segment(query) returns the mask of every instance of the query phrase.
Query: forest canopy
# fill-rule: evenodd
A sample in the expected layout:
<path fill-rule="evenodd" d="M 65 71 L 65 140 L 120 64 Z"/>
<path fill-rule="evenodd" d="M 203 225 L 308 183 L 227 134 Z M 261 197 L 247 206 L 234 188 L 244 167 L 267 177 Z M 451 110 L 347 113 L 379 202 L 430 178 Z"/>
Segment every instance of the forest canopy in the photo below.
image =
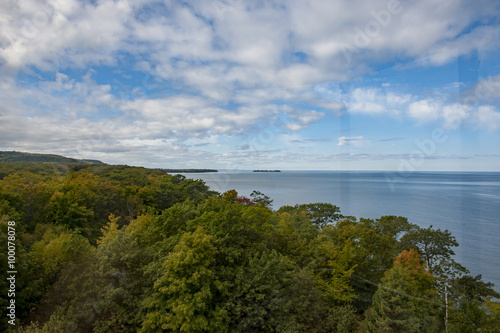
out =
<path fill-rule="evenodd" d="M 327 203 L 304 204 L 271 209 L 272 199 L 257 191 L 249 197 L 241 196 L 234 190 L 223 193 L 212 192 L 203 181 L 146 168 L 91 163 L 41 162 L 0 162 L 0 247 L 7 249 L 9 221 L 16 221 L 16 325 L 8 324 L 6 315 L 0 323 L 0 331 L 32 333 L 37 332 L 445 332 L 496 332 L 500 326 L 500 304 L 495 300 L 500 296 L 490 283 L 471 273 L 452 258 L 458 244 L 454 236 L 446 230 L 419 227 L 401 216 L 383 216 L 375 220 L 342 215 L 340 207 Z M 8 290 L 6 253 L 1 251 L 2 271 L 1 290 Z M 0 299 L 2 308 L 7 309 L 9 299 L 4 291 Z"/>

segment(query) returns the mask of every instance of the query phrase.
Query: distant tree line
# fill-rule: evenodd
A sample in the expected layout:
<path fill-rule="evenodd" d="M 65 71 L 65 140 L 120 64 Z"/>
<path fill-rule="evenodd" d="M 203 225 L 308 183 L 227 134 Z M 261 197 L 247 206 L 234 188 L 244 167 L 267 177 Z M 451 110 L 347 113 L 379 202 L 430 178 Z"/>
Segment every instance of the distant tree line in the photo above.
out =
<path fill-rule="evenodd" d="M 67 164 L 69 163 L 92 164 L 105 164 L 102 162 L 97 160 L 85 159 L 77 159 L 65 157 L 57 155 L 49 154 L 39 154 L 22 152 L 10 151 L 0 151 L 0 162 L 19 162 L 24 163 L 28 162 L 45 163 L 63 163 Z"/>

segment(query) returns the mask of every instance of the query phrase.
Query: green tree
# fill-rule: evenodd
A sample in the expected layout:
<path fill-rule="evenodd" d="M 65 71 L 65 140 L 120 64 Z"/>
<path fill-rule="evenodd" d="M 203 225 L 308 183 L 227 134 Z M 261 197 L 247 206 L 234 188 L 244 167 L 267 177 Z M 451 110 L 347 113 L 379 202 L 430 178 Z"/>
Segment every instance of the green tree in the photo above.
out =
<path fill-rule="evenodd" d="M 35 322 L 30 323 L 28 326 L 20 327 L 15 333 L 57 333 L 78 332 L 79 330 L 77 326 L 74 322 L 69 321 L 64 317 L 59 316 L 55 315 L 50 317 L 50 319 L 42 325 Z"/>
<path fill-rule="evenodd" d="M 89 255 L 91 251 L 90 245 L 86 239 L 76 234 L 68 232 L 64 232 L 60 234 L 54 234 L 52 229 L 48 229 L 44 235 L 43 239 L 34 243 L 32 247 L 31 255 L 34 268 L 43 276 L 47 276 L 51 281 L 64 265 L 65 262 L 75 260 L 83 255 Z"/>
<path fill-rule="evenodd" d="M 24 221 L 23 221 L 32 231 L 37 221 L 41 220 L 43 215 L 44 209 L 50 198 L 54 190 L 55 185 L 45 179 L 40 175 L 25 171 L 18 173 L 12 174 L 0 181 L 0 186 L 7 195 L 6 198 L 10 199 L 10 204 L 17 209 L 22 214 Z"/>
<path fill-rule="evenodd" d="M 16 293 L 17 313 L 18 317 L 23 321 L 29 316 L 30 320 L 43 316 L 52 311 L 52 303 L 48 306 L 44 301 L 53 288 L 54 284 L 58 282 L 68 266 L 74 265 L 79 262 L 85 262 L 92 256 L 93 250 L 87 239 L 79 235 L 59 227 L 51 225 L 38 228 L 43 232 L 41 239 L 33 241 L 29 252 L 19 249 L 17 270 L 19 274 L 15 284 L 20 290 Z M 61 295 L 57 295 L 56 299 L 60 299 Z"/>
<path fill-rule="evenodd" d="M 259 191 L 253 191 L 250 195 L 250 196 L 255 203 L 259 205 L 261 205 L 265 207 L 271 208 L 273 200 L 268 196 Z"/>
<path fill-rule="evenodd" d="M 34 280 L 39 282 L 37 290 L 32 290 L 37 294 L 46 292 L 50 285 L 55 282 L 61 271 L 67 264 L 80 260 L 87 256 L 91 256 L 93 249 L 87 239 L 77 234 L 67 231 L 59 233 L 57 229 L 53 228 L 49 228 L 44 234 L 42 239 L 34 243 L 29 254 L 32 273 L 31 276 L 36 277 Z"/>
<path fill-rule="evenodd" d="M 372 306 L 369 310 L 364 323 L 363 330 L 367 332 L 421 332 L 430 331 L 437 328 L 438 320 L 433 316 L 436 310 L 435 293 L 432 288 L 435 279 L 426 269 L 425 263 L 421 260 L 420 255 L 413 249 L 409 251 L 404 251 L 396 259 L 392 268 L 388 270 L 381 282 L 374 296 Z"/>
<path fill-rule="evenodd" d="M 103 235 L 99 240 L 95 256 L 98 278 L 103 281 L 104 287 L 97 291 L 99 301 L 95 306 L 95 318 L 93 332 L 136 332 L 143 320 L 143 313 L 141 309 L 141 303 L 149 292 L 155 281 L 143 270 L 152 259 L 151 248 L 140 246 L 130 234 L 118 228 L 118 218 L 110 215 L 110 221 L 103 231 Z"/>
<path fill-rule="evenodd" d="M 487 331 L 491 327 L 490 322 L 499 321 L 498 312 L 488 311 L 491 307 L 493 311 L 498 304 L 491 302 L 491 297 L 500 298 L 500 294 L 493 289 L 494 285 L 489 282 L 483 282 L 481 275 L 473 276 L 466 275 L 451 280 L 449 289 L 450 301 L 451 304 L 449 325 L 451 332 L 483 331 Z"/>
<path fill-rule="evenodd" d="M 290 324 L 290 318 L 287 313 L 290 309 L 283 296 L 284 289 L 288 287 L 293 272 L 291 263 L 284 257 L 273 251 L 260 253 L 248 257 L 248 262 L 233 268 L 220 268 L 224 269 L 231 269 L 233 277 L 228 282 L 228 292 L 224 307 L 230 318 L 230 330 L 239 332 L 262 331 L 271 331 L 286 323 Z"/>
<path fill-rule="evenodd" d="M 58 191 L 54 192 L 46 209 L 46 220 L 56 224 L 65 225 L 87 237 L 93 244 L 100 235 L 100 229 L 107 223 L 109 214 L 112 213 L 118 216 L 127 216 L 125 200 L 122 195 L 122 191 L 119 185 L 114 184 L 84 170 L 84 171 L 70 173 Z"/>
<path fill-rule="evenodd" d="M 168 257 L 163 266 L 165 273 L 155 284 L 153 295 L 145 301 L 145 305 L 149 310 L 140 332 L 176 331 L 185 332 L 222 332 L 227 330 L 227 312 L 214 302 L 217 295 L 223 291 L 224 287 L 216 278 L 213 268 L 216 258 L 217 250 L 213 244 L 213 237 L 209 235 L 200 227 L 195 232 L 184 234 L 172 253 Z"/>
<path fill-rule="evenodd" d="M 299 212 L 295 212 L 291 214 L 286 212 L 274 214 L 269 220 L 271 226 L 270 230 L 266 233 L 267 247 L 273 249 L 287 256 L 296 263 L 298 267 L 303 268 L 309 264 L 312 258 L 311 253 L 313 250 L 310 244 L 320 233 L 317 227 L 312 224 L 306 213 Z"/>
<path fill-rule="evenodd" d="M 298 204 L 294 206 L 284 206 L 279 209 L 278 212 L 286 212 L 291 213 L 304 211 L 309 215 L 312 222 L 315 225 L 320 229 L 328 225 L 340 220 L 343 216 L 340 212 L 340 208 L 334 205 L 327 203 L 313 203 L 309 204 Z"/>
<path fill-rule="evenodd" d="M 490 297 L 486 297 L 486 300 L 483 306 L 485 311 L 487 315 L 486 321 L 483 326 L 483 331 L 488 333 L 492 333 L 497 332 L 500 325 L 500 302 L 492 300 Z"/>
<path fill-rule="evenodd" d="M 417 249 L 432 274 L 438 278 L 438 282 L 442 284 L 449 279 L 453 279 L 463 274 L 469 273 L 467 269 L 455 261 L 452 257 L 455 254 L 452 248 L 459 245 L 454 236 L 447 230 L 433 229 L 432 225 L 427 228 L 416 228 L 410 231 L 402 237 L 401 242 L 402 249 L 409 249 L 413 248 Z"/>
<path fill-rule="evenodd" d="M 395 240 L 399 240 L 408 233 L 418 229 L 418 227 L 414 224 L 409 223 L 407 218 L 401 216 L 387 215 L 375 220 L 372 224 L 373 228 L 382 235 L 386 235 L 390 237 Z"/>
<path fill-rule="evenodd" d="M 56 191 L 53 195 L 48 205 L 48 209 L 50 212 L 50 219 L 54 221 L 57 224 L 66 226 L 72 230 L 83 231 L 88 234 L 90 233 L 89 227 L 89 223 L 93 220 L 94 214 L 93 210 L 82 205 L 77 202 L 77 198 L 74 197 L 72 193 L 63 193 Z"/>
<path fill-rule="evenodd" d="M 360 219 L 359 221 L 353 217 L 346 218 L 337 222 L 336 224 L 323 228 L 322 233 L 327 238 L 334 244 L 338 251 L 342 250 L 346 244 L 350 244 L 350 265 L 355 267 L 351 275 L 351 283 L 355 290 L 357 296 L 354 301 L 356 306 L 360 311 L 370 306 L 374 294 L 376 290 L 376 286 L 380 281 L 386 271 L 391 268 L 394 261 L 399 252 L 399 244 L 397 239 L 409 226 L 406 219 L 392 216 L 387 216 L 376 220 L 370 219 Z"/>
<path fill-rule="evenodd" d="M 328 237 L 321 235 L 313 244 L 314 252 L 312 255 L 314 259 L 309 264 L 310 269 L 315 272 L 317 287 L 327 303 L 333 306 L 338 305 L 347 304 L 355 298 L 354 291 L 350 284 L 350 279 L 355 267 L 352 258 L 352 242 L 347 242 L 340 250 L 333 243 L 328 240 Z"/>

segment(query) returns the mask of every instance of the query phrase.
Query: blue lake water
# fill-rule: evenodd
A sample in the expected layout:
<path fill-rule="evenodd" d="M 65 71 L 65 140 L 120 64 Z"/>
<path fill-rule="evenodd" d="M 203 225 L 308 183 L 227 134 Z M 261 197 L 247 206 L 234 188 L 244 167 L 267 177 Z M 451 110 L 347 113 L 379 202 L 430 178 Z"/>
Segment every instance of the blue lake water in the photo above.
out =
<path fill-rule="evenodd" d="M 342 214 L 368 218 L 376 218 L 386 215 L 406 216 L 410 221 L 424 228 L 432 224 L 434 228 L 449 229 L 461 245 L 455 249 L 455 259 L 467 267 L 473 275 L 482 274 L 484 280 L 495 283 L 495 289 L 500 291 L 500 173 L 472 173 L 418 172 L 405 174 L 381 172 L 309 171 L 285 171 L 277 173 L 255 173 L 246 171 L 198 174 L 185 174 L 186 177 L 203 180 L 214 190 L 222 192 L 235 188 L 240 195 L 249 196 L 253 190 L 257 190 L 274 199 L 273 208 L 301 203 L 327 202 L 340 206 Z"/>

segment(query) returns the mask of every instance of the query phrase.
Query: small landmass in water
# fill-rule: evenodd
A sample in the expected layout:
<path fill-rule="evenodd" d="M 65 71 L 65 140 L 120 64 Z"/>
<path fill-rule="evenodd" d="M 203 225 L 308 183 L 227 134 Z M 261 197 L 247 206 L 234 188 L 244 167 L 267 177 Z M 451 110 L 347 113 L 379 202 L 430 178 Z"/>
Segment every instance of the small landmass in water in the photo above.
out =
<path fill-rule="evenodd" d="M 168 173 L 201 173 L 218 172 L 218 170 L 212 169 L 160 169 Z"/>

